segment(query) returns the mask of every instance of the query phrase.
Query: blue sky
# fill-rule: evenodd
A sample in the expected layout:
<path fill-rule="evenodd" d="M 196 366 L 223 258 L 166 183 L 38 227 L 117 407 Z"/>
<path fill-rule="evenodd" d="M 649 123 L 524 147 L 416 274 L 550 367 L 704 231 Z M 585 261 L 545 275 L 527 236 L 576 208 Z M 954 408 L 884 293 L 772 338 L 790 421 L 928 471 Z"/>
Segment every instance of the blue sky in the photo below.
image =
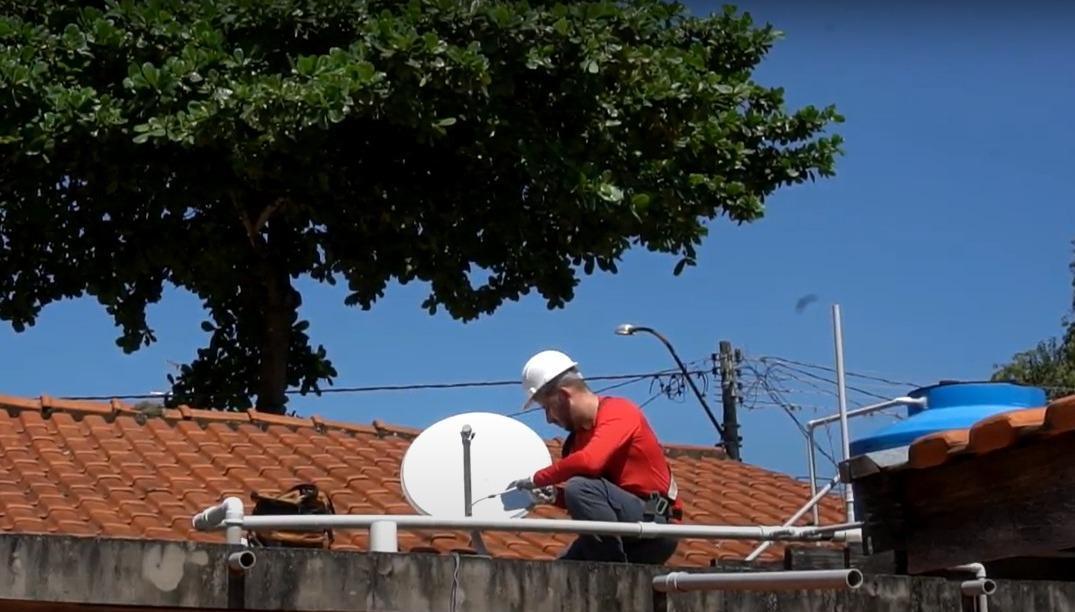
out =
<path fill-rule="evenodd" d="M 565 310 L 548 311 L 536 297 L 506 305 L 494 315 L 467 325 L 421 311 L 422 286 L 393 287 L 371 313 L 343 307 L 340 291 L 302 284 L 312 337 L 326 346 L 340 374 L 335 386 L 516 379 L 527 356 L 548 346 L 568 351 L 590 375 L 654 371 L 672 366 L 669 356 L 653 337 L 620 338 L 611 332 L 621 321 L 650 325 L 667 334 L 685 361 L 707 358 L 721 339 L 731 340 L 753 359 L 768 354 L 831 367 L 834 358 L 829 304 L 842 304 L 848 370 L 926 384 L 942 379 L 985 379 L 994 364 L 1060 330 L 1060 318 L 1071 305 L 1070 240 L 1075 238 L 1075 206 L 1070 178 L 1074 165 L 1075 39 L 1069 35 L 1075 9 L 1058 3 L 929 7 L 916 3 L 890 3 L 881 8 L 850 3 L 747 3 L 739 6 L 787 33 L 756 73 L 760 82 L 786 86 L 789 106 L 836 104 L 848 121 L 837 129 L 848 141 L 835 179 L 782 191 L 769 201 L 767 217 L 748 227 L 716 222 L 695 267 L 674 278 L 675 259 L 636 252 L 625 258 L 619 275 L 586 277 Z M 0 330 L 0 393 L 19 395 L 85 395 L 138 393 L 163 389 L 170 362 L 189 361 L 202 341 L 200 305 L 189 295 L 171 290 L 149 315 L 160 342 L 133 355 L 124 355 L 113 343 L 116 333 L 104 310 L 88 299 L 52 305 L 27 333 Z M 374 419 L 420 427 L 462 411 L 514 412 L 523 398 L 520 387 L 293 397 L 293 410 L 364 423 Z M 746 461 L 797 475 L 806 474 L 802 438 L 786 414 L 766 399 L 740 415 Z M 713 444 L 717 436 L 695 400 L 656 399 L 645 409 L 665 443 Z M 780 380 L 807 419 L 834 410 L 831 386 L 794 372 L 802 380 Z M 883 395 L 910 390 L 853 377 L 848 381 Z M 616 390 L 640 402 L 652 396 L 645 381 Z M 852 423 L 857 436 L 887 421 L 881 418 Z M 525 419 L 544 436 L 558 434 L 536 415 Z M 797 314 L 796 300 L 815 293 L 819 300 Z M 710 406 L 720 415 L 714 384 L 709 384 Z M 691 3 L 696 13 L 713 10 L 717 4 Z M 853 392 L 852 406 L 871 401 Z"/>

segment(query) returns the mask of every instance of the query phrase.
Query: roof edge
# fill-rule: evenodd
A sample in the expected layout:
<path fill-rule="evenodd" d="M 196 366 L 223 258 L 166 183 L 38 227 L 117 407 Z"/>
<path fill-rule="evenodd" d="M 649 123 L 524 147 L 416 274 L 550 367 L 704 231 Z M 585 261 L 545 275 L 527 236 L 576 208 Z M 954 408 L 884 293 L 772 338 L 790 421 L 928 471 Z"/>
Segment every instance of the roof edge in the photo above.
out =
<path fill-rule="evenodd" d="M 120 416 L 132 417 L 142 423 L 148 418 L 160 418 L 172 422 L 192 421 L 202 423 L 222 422 L 238 424 L 275 425 L 293 428 L 308 428 L 323 432 L 331 430 L 349 434 L 364 434 L 382 437 L 395 437 L 412 440 L 421 433 L 421 429 L 374 419 L 369 424 L 328 419 L 316 414 L 309 417 L 294 417 L 260 412 L 252 408 L 242 411 L 202 409 L 181 405 L 176 408 L 163 408 L 158 411 L 144 409 L 115 398 L 105 401 L 80 400 L 44 395 L 35 398 L 0 394 L 0 409 L 13 413 L 25 410 L 41 412 L 44 418 L 49 418 L 53 413 L 62 412 L 80 418 L 87 415 L 97 415 L 111 421 Z M 662 443 L 667 456 L 718 459 L 726 459 L 727 455 L 721 447 L 686 444 Z M 557 437 L 545 442 L 562 443 L 562 439 Z"/>

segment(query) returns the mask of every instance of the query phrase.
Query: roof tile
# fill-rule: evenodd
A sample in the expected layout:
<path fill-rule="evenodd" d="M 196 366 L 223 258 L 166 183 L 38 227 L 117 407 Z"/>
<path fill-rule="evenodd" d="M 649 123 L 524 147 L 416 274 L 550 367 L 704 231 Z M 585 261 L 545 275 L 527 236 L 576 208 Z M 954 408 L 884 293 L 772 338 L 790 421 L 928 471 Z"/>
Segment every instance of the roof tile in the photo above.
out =
<path fill-rule="evenodd" d="M 1047 407 L 1045 419 L 1045 428 L 1052 433 L 1057 433 L 1075 430 L 1075 394 L 1052 402 Z"/>
<path fill-rule="evenodd" d="M 1009 446 L 1022 434 L 1041 427 L 1045 418 L 1046 407 L 1025 409 L 998 414 L 981 420 L 974 424 L 970 429 L 967 450 L 980 454 L 989 452 Z"/>
<path fill-rule="evenodd" d="M 924 468 L 939 465 L 945 462 L 949 454 L 960 452 L 967 447 L 970 433 L 970 429 L 960 429 L 939 432 L 919 438 L 912 443 L 909 448 L 909 463 L 912 468 Z"/>
<path fill-rule="evenodd" d="M 251 492 L 278 493 L 301 481 L 315 482 L 326 490 L 338 513 L 415 514 L 403 495 L 399 479 L 400 462 L 418 430 L 374 421 L 372 425 L 335 422 L 320 417 L 304 418 L 281 417 L 253 412 L 220 412 L 182 407 L 148 419 L 121 402 L 77 402 L 46 397 L 39 399 L 0 396 L 0 451 L 0 530 L 106 537 L 222 542 L 224 534 L 195 532 L 190 527 L 191 515 L 227 495 L 239 495 L 251 509 Z M 750 465 L 726 461 L 720 451 L 708 447 L 670 446 L 666 449 L 684 497 L 687 523 L 733 524 L 780 523 L 810 497 L 807 484 Z M 533 559 L 554 559 L 574 538 L 568 534 L 483 533 L 483 540 L 493 556 Z M 680 543 L 672 565 L 708 566 L 713 559 L 742 559 L 756 543 L 686 540 Z M 400 549 L 405 551 L 474 554 L 468 533 L 438 532 L 400 532 Z M 335 550 L 367 551 L 368 536 L 364 531 L 336 532 Z M 821 504 L 822 519 L 830 524 L 843 519 L 842 503 L 832 495 Z M 543 505 L 532 516 L 563 518 L 564 511 Z M 776 543 L 761 556 L 764 561 L 781 558 L 784 546 Z M 547 442 L 554 457 L 560 454 L 561 440 Z M 1052 418 L 1059 423 L 1068 418 L 1066 409 Z"/>

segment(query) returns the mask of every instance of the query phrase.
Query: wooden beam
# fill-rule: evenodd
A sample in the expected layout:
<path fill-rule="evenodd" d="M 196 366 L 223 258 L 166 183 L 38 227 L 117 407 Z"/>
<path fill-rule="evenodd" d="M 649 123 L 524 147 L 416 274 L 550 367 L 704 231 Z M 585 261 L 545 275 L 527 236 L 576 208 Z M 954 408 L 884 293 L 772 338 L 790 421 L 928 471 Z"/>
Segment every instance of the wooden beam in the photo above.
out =
<path fill-rule="evenodd" d="M 888 492 L 895 497 L 889 503 L 902 505 L 902 543 L 894 546 L 906 550 L 909 573 L 913 574 L 940 570 L 955 565 L 1047 553 L 1075 546 L 1075 434 L 1069 433 L 1035 440 L 1023 446 L 1014 446 L 985 454 L 960 458 L 930 469 L 900 471 L 892 474 L 894 481 Z"/>

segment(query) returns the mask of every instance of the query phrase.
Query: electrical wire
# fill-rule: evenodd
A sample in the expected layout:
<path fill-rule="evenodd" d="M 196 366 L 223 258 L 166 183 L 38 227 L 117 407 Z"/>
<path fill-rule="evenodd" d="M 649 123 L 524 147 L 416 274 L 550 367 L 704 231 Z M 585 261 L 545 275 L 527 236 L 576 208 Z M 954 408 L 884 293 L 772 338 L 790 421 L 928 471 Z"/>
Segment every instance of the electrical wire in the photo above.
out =
<path fill-rule="evenodd" d="M 647 380 L 658 380 L 662 376 L 682 376 L 681 371 L 676 367 L 640 376 L 597 389 L 594 392 L 598 394 Z M 702 375 L 703 383 L 706 389 L 708 388 L 708 382 L 704 375 L 706 370 L 692 369 L 697 368 L 707 359 L 698 359 L 685 364 L 686 368 L 691 375 Z M 597 380 L 592 378 L 588 380 Z"/>
<path fill-rule="evenodd" d="M 495 380 L 493 381 L 483 381 L 386 385 L 345 387 L 322 389 L 317 394 L 327 394 L 422 390 L 445 389 L 481 388 L 515 386 L 521 384 L 516 380 Z M 642 373 L 606 375 L 587 377 L 587 381 L 627 381 L 623 384 L 672 375 L 681 375 L 677 369 Z M 144 394 L 96 395 L 85 395 L 65 396 L 66 399 L 76 400 L 147 399 L 160 398 L 167 394 L 157 393 L 148 393 Z M 688 370 L 689 375 L 708 375 L 708 370 Z M 284 392 L 289 395 L 301 394 L 301 390 L 291 389 Z"/>
<path fill-rule="evenodd" d="M 845 371 L 846 376 L 879 382 L 895 386 L 899 386 L 923 387 L 924 385 L 918 383 L 903 381 L 899 381 L 883 377 L 849 371 Z M 763 362 L 768 361 L 783 362 L 794 365 L 836 373 L 836 369 L 828 366 L 800 361 L 784 357 L 774 356 L 761 356 L 756 359 Z"/>
<path fill-rule="evenodd" d="M 595 390 L 598 394 L 647 380 L 651 380 L 650 392 L 656 382 L 659 390 L 638 406 L 644 407 L 659 397 L 664 395 L 671 399 L 678 398 L 682 401 L 686 396 L 685 392 L 686 384 L 682 381 L 683 375 L 678 368 L 674 368 L 660 372 L 656 372 L 636 377 L 619 383 Z M 690 370 L 705 359 L 700 359 L 686 364 L 689 375 L 701 376 L 703 383 L 703 393 L 708 389 L 707 370 Z M 527 415 L 542 412 L 534 409 L 525 409 L 506 415 L 512 417 Z M 664 377 L 671 379 L 666 383 L 662 381 Z M 590 378 L 587 380 L 594 380 L 597 378 Z"/>
<path fill-rule="evenodd" d="M 660 391 L 649 398 L 640 404 L 640 408 L 643 408 L 661 396 L 664 395 L 664 391 Z"/>
<path fill-rule="evenodd" d="M 836 382 L 832 379 L 826 378 L 804 369 L 793 367 L 786 364 L 780 365 L 785 369 L 813 379 L 834 384 Z M 876 399 L 887 400 L 892 397 L 880 394 L 851 385 L 845 384 L 845 388 Z"/>

